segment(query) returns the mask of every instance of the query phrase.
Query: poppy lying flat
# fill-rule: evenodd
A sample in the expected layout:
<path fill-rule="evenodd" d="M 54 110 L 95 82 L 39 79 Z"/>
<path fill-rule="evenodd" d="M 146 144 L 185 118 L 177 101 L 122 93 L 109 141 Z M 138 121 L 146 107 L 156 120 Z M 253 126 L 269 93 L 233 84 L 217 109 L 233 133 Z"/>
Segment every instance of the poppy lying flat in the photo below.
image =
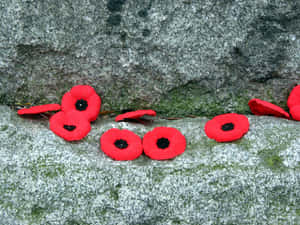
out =
<path fill-rule="evenodd" d="M 297 106 L 293 106 L 290 110 L 290 113 L 293 119 L 297 121 L 300 121 L 300 105 L 295 105 Z"/>
<path fill-rule="evenodd" d="M 115 160 L 123 161 L 124 160 L 133 160 L 137 158 L 141 155 L 143 150 L 142 147 L 142 142 L 140 137 L 131 131 L 125 129 L 121 130 L 114 128 L 112 128 L 104 133 L 101 137 L 100 140 L 101 149 L 106 155 Z"/>
<path fill-rule="evenodd" d="M 18 110 L 18 114 L 20 115 L 33 114 L 38 114 L 50 111 L 59 111 L 61 108 L 62 107 L 58 104 L 44 104 L 46 105 L 33 106 L 29 108 L 26 108 Z"/>
<path fill-rule="evenodd" d="M 185 151 L 186 145 L 186 140 L 185 138 L 180 131 L 174 128 L 170 127 L 157 127 L 150 131 L 144 135 L 143 142 L 144 153 L 149 157 L 152 159 L 157 160 L 162 160 L 171 159 L 181 154 Z"/>
<path fill-rule="evenodd" d="M 210 120 L 205 124 L 205 129 L 204 127 L 205 132 L 208 137 L 217 141 L 218 142 L 229 142 L 240 139 L 242 137 L 248 132 L 249 128 L 249 122 L 247 117 L 243 115 L 234 113 L 227 113 L 229 114 L 225 114 L 219 115 Z"/>
<path fill-rule="evenodd" d="M 270 115 L 278 117 L 281 117 L 289 119 L 290 117 L 290 115 L 282 109 L 282 108 L 271 103 L 266 101 L 254 98 L 249 101 L 248 104 L 253 114 L 258 115 Z"/>
<path fill-rule="evenodd" d="M 116 122 L 123 121 L 121 120 L 128 119 L 136 119 L 141 117 L 145 115 L 154 116 L 156 116 L 156 112 L 153 110 L 139 110 L 135 111 L 129 112 L 122 114 L 118 115 L 115 119 Z"/>
<path fill-rule="evenodd" d="M 83 138 L 90 132 L 91 128 L 90 123 L 87 119 L 82 117 L 82 115 L 78 112 L 74 110 L 75 111 L 65 112 L 61 111 L 57 113 L 50 118 L 50 129 L 57 135 L 63 138 L 68 141 L 72 141 L 79 140 Z"/>
<path fill-rule="evenodd" d="M 96 120 L 99 114 L 101 105 L 101 100 L 100 98 L 92 87 L 88 85 L 77 85 L 72 88 L 69 92 L 65 93 L 62 99 L 61 105 L 62 109 L 62 111 L 66 112 L 75 110 L 79 112 L 80 113 L 82 117 L 86 118 L 88 121 L 92 121 Z"/>
<path fill-rule="evenodd" d="M 296 85 L 298 86 L 294 87 L 292 91 L 291 91 L 287 101 L 287 104 L 290 110 L 291 110 L 291 108 L 297 105 L 300 105 L 300 85 Z"/>

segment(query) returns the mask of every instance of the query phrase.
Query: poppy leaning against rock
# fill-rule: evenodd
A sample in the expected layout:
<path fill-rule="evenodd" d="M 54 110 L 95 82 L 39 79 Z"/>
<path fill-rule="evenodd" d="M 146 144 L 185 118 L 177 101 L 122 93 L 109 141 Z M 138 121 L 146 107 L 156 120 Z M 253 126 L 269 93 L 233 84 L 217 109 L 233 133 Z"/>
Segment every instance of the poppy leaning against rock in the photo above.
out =
<path fill-rule="evenodd" d="M 300 121 L 300 85 L 296 85 L 298 86 L 294 87 L 289 96 L 287 102 L 288 108 L 289 106 L 290 113 L 293 119 L 299 121 Z"/>
<path fill-rule="evenodd" d="M 290 119 L 290 116 L 285 110 L 278 106 L 266 101 L 260 99 L 254 98 L 249 101 L 248 104 L 251 111 L 254 115 L 268 115 Z"/>
<path fill-rule="evenodd" d="M 92 121 L 96 120 L 99 114 L 101 105 L 101 99 L 97 94 L 94 89 L 94 88 L 88 85 L 77 85 L 72 88 L 69 92 L 65 93 L 62 99 L 61 105 L 62 109 L 62 111 L 66 112 L 70 111 L 75 110 L 80 113 L 82 117 L 86 118 L 88 121 Z"/>
<path fill-rule="evenodd" d="M 50 119 L 50 129 L 57 135 L 68 141 L 74 141 L 79 140 L 83 138 L 90 132 L 91 128 L 90 122 L 85 118 L 78 112 L 74 110 L 69 112 L 65 112 L 61 111 L 53 115 Z"/>
<path fill-rule="evenodd" d="M 100 147 L 103 152 L 112 159 L 121 161 L 128 160 L 133 160 L 137 158 L 141 155 L 143 151 L 141 138 L 133 132 L 125 129 L 121 130 L 116 128 L 112 128 L 104 133 L 101 137 L 100 140 Z"/>
<path fill-rule="evenodd" d="M 118 115 L 115 119 L 116 122 L 123 121 L 121 120 L 128 119 L 136 119 L 141 117 L 145 115 L 152 116 L 156 116 L 156 112 L 153 110 L 138 110 L 136 111 L 128 112 Z"/>
<path fill-rule="evenodd" d="M 186 140 L 184 136 L 180 131 L 175 128 L 169 127 L 157 127 L 150 131 L 144 135 L 143 139 L 143 143 L 144 153 L 149 157 L 152 159 L 157 160 L 162 160 L 171 159 L 181 154 L 185 151 L 186 145 Z"/>
<path fill-rule="evenodd" d="M 293 119 L 297 121 L 300 121 L 300 105 L 296 105 L 291 108 L 290 109 L 290 113 Z"/>
<path fill-rule="evenodd" d="M 291 108 L 297 105 L 300 105 L 300 85 L 298 85 L 294 87 L 290 93 L 287 101 L 287 104 L 290 110 L 291 110 Z"/>
<path fill-rule="evenodd" d="M 58 104 L 47 104 L 43 105 L 33 106 L 29 108 L 26 108 L 18 110 L 18 114 L 21 115 L 33 114 L 37 114 L 44 113 L 50 111 L 57 111 L 61 110 L 61 106 Z"/>
<path fill-rule="evenodd" d="M 234 113 L 227 113 L 229 114 L 225 114 L 219 115 L 208 121 L 205 125 L 204 131 L 208 137 L 217 141 L 218 142 L 229 142 L 237 140 L 241 138 L 248 132 L 249 128 L 249 122 L 247 117 L 243 115 Z"/>

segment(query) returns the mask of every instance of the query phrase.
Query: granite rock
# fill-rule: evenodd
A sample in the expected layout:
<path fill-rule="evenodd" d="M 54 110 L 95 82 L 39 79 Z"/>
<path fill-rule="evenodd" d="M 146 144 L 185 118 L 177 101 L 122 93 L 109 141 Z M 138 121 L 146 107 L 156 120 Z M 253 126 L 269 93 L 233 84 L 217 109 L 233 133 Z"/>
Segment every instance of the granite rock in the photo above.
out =
<path fill-rule="evenodd" d="M 139 1 L 119 0 L 74 0 L 70 1 L 50 0 L 39 1 L 29 0 L 1 0 L 0 8 L 0 104 L 8 105 L 30 103 L 36 104 L 49 103 L 59 103 L 63 93 L 76 84 L 92 84 L 104 100 L 103 110 L 119 110 L 131 108 L 153 108 L 162 114 L 175 115 L 213 115 L 225 112 L 250 112 L 246 104 L 250 98 L 255 97 L 270 101 L 284 107 L 289 92 L 295 84 L 299 83 L 300 39 L 300 2 L 281 0 L 268 1 L 262 0 L 228 0 L 224 1 L 212 0 L 168 0 L 164 1 L 144 0 Z"/>
<path fill-rule="evenodd" d="M 0 106 L 0 222 L 7 225 L 40 224 L 58 225 L 67 224 L 172 224 L 300 224 L 300 128 L 298 122 L 270 117 L 262 117 L 248 116 L 250 123 L 250 130 L 241 140 L 230 143 L 218 143 L 206 137 L 203 128 L 207 118 L 201 117 L 170 121 L 157 118 L 151 124 L 145 125 L 122 122 L 117 123 L 111 118 L 100 118 L 92 124 L 92 131 L 81 141 L 73 143 L 67 142 L 52 133 L 48 128 L 48 120 L 17 117 L 16 113 L 5 106 Z M 186 151 L 175 159 L 164 161 L 151 160 L 144 155 L 133 161 L 123 162 L 114 161 L 105 155 L 99 148 L 99 137 L 107 130 L 114 127 L 133 131 L 141 137 L 148 131 L 157 126 L 169 126 L 177 128 L 185 135 L 188 143 Z"/>

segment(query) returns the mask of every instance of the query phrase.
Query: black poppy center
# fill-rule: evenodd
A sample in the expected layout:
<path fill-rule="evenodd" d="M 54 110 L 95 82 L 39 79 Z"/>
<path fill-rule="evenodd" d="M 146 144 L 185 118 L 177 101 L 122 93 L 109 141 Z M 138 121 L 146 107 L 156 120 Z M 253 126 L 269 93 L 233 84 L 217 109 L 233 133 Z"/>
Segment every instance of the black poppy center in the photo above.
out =
<path fill-rule="evenodd" d="M 120 140 L 116 140 L 114 143 L 114 145 L 120 149 L 124 149 L 128 147 L 128 145 L 127 141 L 126 141 L 122 139 L 118 139 Z"/>
<path fill-rule="evenodd" d="M 161 138 L 157 140 L 157 143 L 156 143 L 159 148 L 164 149 L 168 147 L 170 143 L 168 139 L 166 138 Z"/>
<path fill-rule="evenodd" d="M 64 129 L 69 130 L 67 131 L 72 131 L 76 129 L 76 126 L 72 125 L 64 125 L 64 127 L 63 125 Z"/>
<path fill-rule="evenodd" d="M 221 126 L 223 127 L 221 129 L 224 131 L 229 131 L 234 129 L 234 124 L 232 123 L 227 123 Z"/>
<path fill-rule="evenodd" d="M 75 105 L 77 110 L 82 111 L 86 110 L 86 109 L 88 106 L 88 104 L 86 100 L 80 99 L 79 101 L 78 99 Z"/>

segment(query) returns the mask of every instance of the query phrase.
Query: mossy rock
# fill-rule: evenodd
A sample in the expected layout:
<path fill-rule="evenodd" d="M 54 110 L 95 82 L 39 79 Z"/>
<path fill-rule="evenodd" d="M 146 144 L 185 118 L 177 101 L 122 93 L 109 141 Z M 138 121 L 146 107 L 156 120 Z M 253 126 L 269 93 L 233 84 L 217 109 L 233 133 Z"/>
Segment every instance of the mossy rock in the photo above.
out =
<path fill-rule="evenodd" d="M 72 143 L 65 141 L 48 130 L 48 119 L 32 119 L 18 117 L 16 113 L 5 106 L 0 106 L 0 172 L 0 221 L 4 224 L 154 224 L 298 224 L 300 220 L 299 206 L 300 198 L 300 128 L 298 122 L 270 117 L 262 117 L 248 116 L 250 123 L 250 131 L 241 139 L 231 143 L 218 143 L 206 137 L 203 128 L 208 119 L 200 117 L 170 121 L 157 118 L 150 124 L 146 125 L 122 122 L 117 123 L 111 118 L 100 118 L 92 124 L 92 130 L 84 140 Z M 121 162 L 110 159 L 99 149 L 99 139 L 104 132 L 111 128 L 129 129 L 142 137 L 147 131 L 159 126 L 168 126 L 178 128 L 187 138 L 187 147 L 184 153 L 172 160 L 162 161 L 151 160 L 144 155 L 133 161 Z"/>

